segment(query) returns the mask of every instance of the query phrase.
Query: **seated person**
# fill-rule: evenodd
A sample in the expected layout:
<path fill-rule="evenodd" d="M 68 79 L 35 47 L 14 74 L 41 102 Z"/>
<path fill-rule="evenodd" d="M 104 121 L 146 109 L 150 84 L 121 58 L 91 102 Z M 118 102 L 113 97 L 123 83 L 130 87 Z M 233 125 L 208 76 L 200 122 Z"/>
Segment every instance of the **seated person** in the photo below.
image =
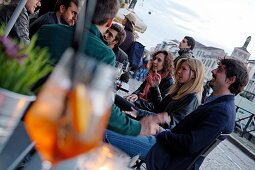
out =
<path fill-rule="evenodd" d="M 150 115 L 155 115 L 156 113 L 167 112 L 171 119 L 171 125 L 172 127 L 179 123 L 180 121 L 199 106 L 201 102 L 201 97 L 203 89 L 204 71 L 204 67 L 202 63 L 197 59 L 193 59 L 185 58 L 178 61 L 177 68 L 175 74 L 175 82 L 173 86 L 170 90 L 168 95 L 162 101 L 160 97 L 154 96 L 153 101 L 154 107 L 152 112 L 140 109 L 134 110 L 131 112 L 126 112 L 129 114 L 134 117 L 136 117 L 139 121 L 143 117 Z M 160 79 L 155 79 L 153 83 L 159 84 Z"/>
<path fill-rule="evenodd" d="M 105 32 L 103 36 L 106 41 L 108 42 L 108 47 L 110 47 L 112 49 L 116 56 L 116 61 L 124 64 L 124 62 L 128 62 L 128 57 L 126 53 L 121 49 L 120 50 L 119 46 L 124 40 L 126 36 L 125 30 L 119 25 L 115 23 L 114 24 L 113 23 L 109 29 Z"/>
<path fill-rule="evenodd" d="M 132 102 L 138 107 L 142 109 L 145 109 L 149 107 L 152 100 L 155 96 L 162 98 L 164 98 L 167 93 L 168 93 L 170 88 L 173 84 L 173 80 L 172 76 L 173 72 L 173 59 L 171 55 L 166 51 L 162 50 L 164 51 L 157 51 L 157 52 L 153 54 L 152 59 L 153 59 L 151 67 L 147 77 L 146 76 L 145 80 L 137 90 L 130 95 L 125 97 L 124 98 L 130 102 Z M 159 78 L 159 76 L 161 80 L 159 84 L 153 84 L 153 79 L 155 78 Z"/>
<path fill-rule="evenodd" d="M 247 84 L 249 78 L 247 69 L 244 63 L 241 61 L 230 58 L 225 58 L 220 60 L 217 68 L 212 71 L 212 79 L 210 82 L 210 86 L 212 87 L 213 91 L 212 95 L 206 100 L 204 104 L 199 106 L 196 110 L 191 113 L 178 123 L 173 129 L 160 132 L 155 136 L 141 136 L 135 137 L 122 135 L 108 130 L 105 137 L 106 141 L 116 146 L 130 155 L 134 156 L 139 154 L 141 159 L 145 160 L 147 170 L 165 169 L 169 170 L 186 169 L 192 162 L 200 152 L 203 149 L 209 145 L 213 139 L 215 139 L 220 133 L 229 134 L 234 130 L 236 113 L 234 99 L 235 95 L 241 92 Z M 201 156 L 195 163 L 192 169 L 198 169 L 204 160 Z M 223 136 L 220 140 L 225 140 Z"/>
<path fill-rule="evenodd" d="M 29 44 L 30 43 L 29 32 L 29 24 L 30 20 L 29 18 L 29 14 L 34 14 L 36 8 L 41 6 L 41 4 L 40 0 L 27 0 L 27 1 L 24 8 L 22 10 L 13 27 L 10 32 L 9 36 L 17 39 L 25 44 Z M 1 2 L 0 5 L 0 25 L 7 24 L 11 18 L 13 13 L 15 10 L 18 4 L 17 3 L 19 2 L 15 1 L 10 1 L 10 4 L 6 5 L 1 5 Z"/>
<path fill-rule="evenodd" d="M 72 26 L 76 23 L 77 19 L 78 9 L 78 0 L 58 0 L 55 7 L 55 11 L 53 12 L 49 12 L 43 15 L 38 18 L 31 24 L 29 29 L 30 35 L 31 38 L 38 30 L 42 25 L 47 24 L 63 24 L 67 25 Z"/>

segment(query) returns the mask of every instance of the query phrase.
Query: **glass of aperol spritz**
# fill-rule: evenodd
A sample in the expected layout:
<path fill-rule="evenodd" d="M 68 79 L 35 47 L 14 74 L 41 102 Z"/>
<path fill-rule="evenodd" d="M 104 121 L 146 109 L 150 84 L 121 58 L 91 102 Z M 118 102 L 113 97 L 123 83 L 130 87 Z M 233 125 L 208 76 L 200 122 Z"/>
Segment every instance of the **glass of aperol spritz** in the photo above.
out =
<path fill-rule="evenodd" d="M 69 54 L 73 52 L 67 51 L 41 90 L 36 100 L 27 112 L 25 119 L 25 125 L 29 135 L 34 142 L 37 150 L 40 154 L 43 161 L 42 169 L 51 169 L 51 165 L 55 165 L 59 162 L 89 151 L 97 146 L 102 141 L 103 133 L 108 121 L 113 100 L 114 69 L 107 65 L 98 62 L 92 59 L 81 55 L 77 56 L 75 67 L 71 67 L 70 64 L 72 59 Z M 72 78 L 69 73 L 73 71 Z"/>

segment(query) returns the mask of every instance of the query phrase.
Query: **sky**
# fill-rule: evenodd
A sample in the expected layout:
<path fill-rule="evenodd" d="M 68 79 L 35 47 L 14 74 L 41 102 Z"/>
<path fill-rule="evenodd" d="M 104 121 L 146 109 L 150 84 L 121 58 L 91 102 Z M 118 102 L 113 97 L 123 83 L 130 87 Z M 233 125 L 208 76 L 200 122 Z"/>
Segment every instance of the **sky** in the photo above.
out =
<path fill-rule="evenodd" d="M 251 41 L 247 49 L 251 54 L 250 59 L 255 59 L 255 0 L 138 0 L 134 10 L 135 12 L 143 21 L 147 25 L 147 29 L 145 33 L 139 35 L 138 41 L 145 45 L 148 50 L 164 40 L 171 40 L 175 39 L 181 41 L 185 35 L 192 36 L 197 41 L 207 46 L 211 46 L 223 49 L 230 55 L 235 47 L 242 47 L 247 37 L 251 35 Z"/>

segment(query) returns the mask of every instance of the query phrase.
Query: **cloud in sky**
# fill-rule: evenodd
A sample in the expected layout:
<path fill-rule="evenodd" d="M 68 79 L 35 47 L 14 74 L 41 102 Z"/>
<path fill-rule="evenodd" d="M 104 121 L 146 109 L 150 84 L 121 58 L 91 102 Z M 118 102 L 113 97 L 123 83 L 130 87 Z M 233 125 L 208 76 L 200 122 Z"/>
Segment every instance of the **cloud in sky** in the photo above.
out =
<path fill-rule="evenodd" d="M 230 54 L 235 47 L 241 47 L 248 36 L 252 36 L 252 40 L 248 47 L 248 50 L 251 54 L 253 59 L 255 59 L 255 24 L 254 20 L 255 12 L 255 1 L 253 0 L 198 0 L 194 0 L 190 1 L 186 0 L 139 0 L 135 8 L 135 11 L 138 15 L 148 26 L 147 30 L 144 34 L 140 34 L 139 40 L 149 48 L 152 47 L 166 39 L 174 39 L 181 40 L 186 35 L 192 36 L 198 41 L 208 46 L 214 46 L 223 49 Z M 150 16 L 148 10 L 152 12 Z"/>

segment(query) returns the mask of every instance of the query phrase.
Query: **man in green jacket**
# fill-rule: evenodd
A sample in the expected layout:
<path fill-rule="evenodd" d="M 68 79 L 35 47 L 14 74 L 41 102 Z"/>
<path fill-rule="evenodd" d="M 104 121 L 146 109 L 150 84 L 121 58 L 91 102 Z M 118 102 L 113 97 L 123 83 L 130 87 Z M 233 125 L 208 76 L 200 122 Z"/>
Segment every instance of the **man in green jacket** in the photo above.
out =
<path fill-rule="evenodd" d="M 115 16 L 118 10 L 119 6 L 118 0 L 97 0 L 97 2 L 91 26 L 87 35 L 87 40 L 82 46 L 82 52 L 90 56 L 95 58 L 100 61 L 113 66 L 115 65 L 115 56 L 112 50 L 107 46 L 107 42 L 103 38 L 103 33 L 110 27 Z M 113 105 L 111 115 L 108 126 L 108 129 L 127 135 L 131 135 L 135 136 L 140 134 L 141 135 L 145 135 L 154 134 L 160 129 L 157 123 L 162 122 L 160 117 L 147 117 L 139 121 L 129 118 L 125 113 L 121 112 L 119 108 L 115 105 Z M 64 25 L 58 25 L 53 24 L 42 26 L 37 33 L 38 37 L 37 45 L 44 47 L 48 47 L 51 54 L 53 58 L 59 60 L 63 53 L 67 48 L 71 46 L 74 30 L 75 28 Z"/>

